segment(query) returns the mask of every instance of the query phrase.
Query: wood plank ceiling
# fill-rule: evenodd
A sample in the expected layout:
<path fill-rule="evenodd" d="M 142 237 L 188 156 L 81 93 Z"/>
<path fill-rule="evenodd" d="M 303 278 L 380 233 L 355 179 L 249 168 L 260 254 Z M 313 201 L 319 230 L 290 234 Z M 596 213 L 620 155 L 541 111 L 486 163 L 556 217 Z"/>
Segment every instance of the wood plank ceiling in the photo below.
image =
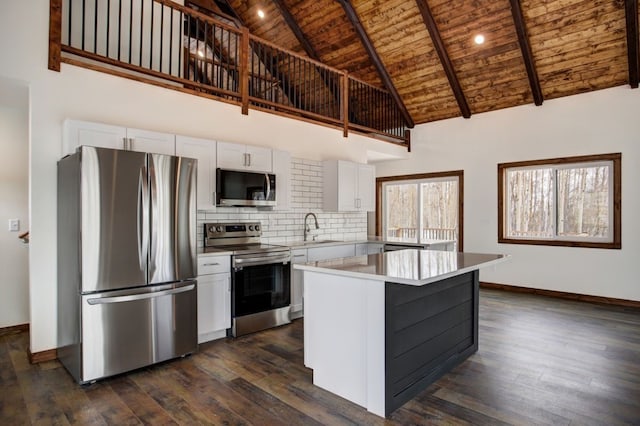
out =
<path fill-rule="evenodd" d="M 416 124 L 460 116 L 464 116 L 526 104 L 540 105 L 545 100 L 622 85 L 638 86 L 638 0 L 331 0 L 224 0 L 255 35 L 302 54 L 313 54 L 330 66 L 344 70 L 373 85 L 396 91 Z M 385 83 L 341 3 L 353 8 L 390 80 Z M 484 45 L 474 44 L 476 34 L 485 35 Z M 258 17 L 258 10 L 264 11 L 265 19 Z"/>

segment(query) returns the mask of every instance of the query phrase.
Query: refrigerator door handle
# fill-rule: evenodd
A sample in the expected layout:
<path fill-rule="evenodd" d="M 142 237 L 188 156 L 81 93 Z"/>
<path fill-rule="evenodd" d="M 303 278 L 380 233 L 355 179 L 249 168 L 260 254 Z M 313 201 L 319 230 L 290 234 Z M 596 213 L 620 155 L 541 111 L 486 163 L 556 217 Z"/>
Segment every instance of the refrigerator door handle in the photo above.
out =
<path fill-rule="evenodd" d="M 139 294 L 135 294 L 119 296 L 102 297 L 87 299 L 87 303 L 90 305 L 94 305 L 115 303 L 128 302 L 138 300 L 149 299 L 158 297 L 183 293 L 195 289 L 195 284 L 191 284 L 183 287 L 153 292 L 147 292 Z"/>
<path fill-rule="evenodd" d="M 156 283 L 164 281 L 169 281 L 169 279 L 159 279 L 156 275 L 158 267 L 158 242 L 160 229 L 158 221 L 160 220 L 158 194 L 158 175 L 162 173 L 153 154 L 147 154 L 148 164 L 148 177 L 149 181 L 148 192 L 149 196 L 148 223 L 149 240 L 148 273 L 148 283 Z"/>
<path fill-rule="evenodd" d="M 140 267 L 145 270 L 147 269 L 147 265 L 149 242 L 149 188 L 147 176 L 148 172 L 146 167 L 142 167 L 140 171 L 139 180 L 139 189 L 138 222 L 139 259 Z"/>

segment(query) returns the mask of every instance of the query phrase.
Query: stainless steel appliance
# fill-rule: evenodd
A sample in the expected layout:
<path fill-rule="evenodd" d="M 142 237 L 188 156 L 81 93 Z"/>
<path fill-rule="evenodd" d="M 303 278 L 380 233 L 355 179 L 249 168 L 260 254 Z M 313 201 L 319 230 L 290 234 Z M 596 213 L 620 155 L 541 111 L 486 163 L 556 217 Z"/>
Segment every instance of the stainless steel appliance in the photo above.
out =
<path fill-rule="evenodd" d="M 277 326 L 290 323 L 290 265 L 291 253 L 288 247 L 260 243 L 261 229 L 260 223 L 206 223 L 204 231 L 204 247 L 205 252 L 232 251 L 232 325 L 229 334 L 235 337 Z"/>
<path fill-rule="evenodd" d="M 268 173 L 259 173 L 243 171 L 228 170 L 217 168 L 216 191 L 216 204 L 224 206 L 276 206 L 276 175 Z"/>
<path fill-rule="evenodd" d="M 58 357 L 78 383 L 85 383 L 193 352 L 197 349 L 196 226 L 196 160 L 170 156 L 81 146 L 76 153 L 58 161 Z"/>

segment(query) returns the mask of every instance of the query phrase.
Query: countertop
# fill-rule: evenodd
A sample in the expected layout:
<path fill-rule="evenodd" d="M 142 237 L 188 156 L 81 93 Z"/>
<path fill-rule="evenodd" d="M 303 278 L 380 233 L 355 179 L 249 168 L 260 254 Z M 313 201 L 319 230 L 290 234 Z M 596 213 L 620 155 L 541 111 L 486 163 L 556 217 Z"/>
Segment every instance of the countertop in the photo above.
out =
<path fill-rule="evenodd" d="M 368 236 L 366 240 L 346 240 L 348 241 L 330 240 L 302 241 L 298 241 L 283 243 L 273 243 L 273 245 L 288 247 L 292 249 L 311 248 L 316 247 L 333 246 L 351 244 L 376 243 L 381 244 L 396 244 L 404 246 L 410 246 L 421 247 L 427 245 L 432 245 L 452 243 L 456 241 L 452 240 L 426 240 L 420 243 L 416 243 L 384 240 L 382 237 L 374 236 Z M 198 256 L 228 255 L 232 255 L 234 252 L 223 249 L 216 249 L 210 248 L 206 250 L 199 248 L 198 251 Z"/>
<path fill-rule="evenodd" d="M 506 260 L 511 256 L 499 254 L 470 253 L 446 251 L 408 249 L 398 251 L 336 259 L 292 265 L 296 269 L 349 277 L 383 281 L 419 286 L 427 284 L 484 267 L 491 266 Z"/>

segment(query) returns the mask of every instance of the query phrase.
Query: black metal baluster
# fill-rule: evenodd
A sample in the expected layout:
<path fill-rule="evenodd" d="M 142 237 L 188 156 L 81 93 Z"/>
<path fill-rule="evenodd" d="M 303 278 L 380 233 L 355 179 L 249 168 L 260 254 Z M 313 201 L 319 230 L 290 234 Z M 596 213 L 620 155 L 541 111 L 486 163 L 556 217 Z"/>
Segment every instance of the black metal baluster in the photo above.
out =
<path fill-rule="evenodd" d="M 296 72 L 298 84 L 298 92 L 296 97 L 296 106 L 298 109 L 302 109 L 302 97 L 304 88 L 303 79 L 302 64 L 300 58 L 294 57 L 296 64 L 297 72 Z"/>
<path fill-rule="evenodd" d="M 199 63 L 200 51 L 200 47 L 199 43 L 200 43 L 199 37 L 200 33 L 199 29 L 200 21 L 199 19 L 196 19 L 195 31 L 196 41 L 196 54 L 194 58 L 194 81 L 198 82 L 200 81 L 198 77 L 199 72 Z"/>
<path fill-rule="evenodd" d="M 73 1 L 69 0 L 69 4 L 68 25 L 68 46 L 72 46 L 72 5 Z"/>
<path fill-rule="evenodd" d="M 141 2 L 140 27 L 140 39 L 139 48 L 140 46 L 139 55 L 139 62 L 138 64 L 141 68 L 143 65 L 142 59 L 143 43 L 143 25 L 144 9 L 144 5 L 145 1 L 143 0 Z"/>
<path fill-rule="evenodd" d="M 273 81 L 274 77 L 277 81 L 278 71 L 278 70 L 274 68 L 274 62 L 273 55 L 274 49 L 271 47 L 269 47 L 269 66 L 272 71 L 273 69 L 272 76 L 272 80 L 269 84 L 269 100 L 273 102 L 275 100 L 274 91 L 275 90 L 277 90 L 276 85 L 275 86 Z"/>
<path fill-rule="evenodd" d="M 132 2 L 132 0 L 129 0 L 129 6 L 130 4 L 129 13 L 129 33 L 128 31 L 129 36 L 128 38 L 129 58 L 128 63 L 131 64 L 132 62 L 132 39 L 133 31 L 132 27 L 133 23 Z"/>
<path fill-rule="evenodd" d="M 172 75 L 173 67 L 173 58 L 172 54 L 173 50 L 173 35 L 174 9 L 170 7 L 170 26 L 169 47 L 169 69 L 168 71 L 169 75 Z"/>
<path fill-rule="evenodd" d="M 228 85 L 225 87 L 222 80 L 223 76 L 223 71 L 227 65 L 224 62 L 224 56 L 222 53 L 222 45 L 218 44 L 217 31 L 217 26 L 214 24 L 212 34 L 212 49 L 214 53 L 213 57 L 216 58 L 216 51 L 219 61 L 216 83 L 215 85 L 220 88 L 228 89 Z M 216 45 L 221 46 L 216 50 Z M 222 43 L 223 38 L 220 38 Z"/>
<path fill-rule="evenodd" d="M 224 36 L 222 32 L 223 28 L 220 28 L 220 57 L 226 57 L 227 81 L 227 89 L 231 88 L 231 84 L 233 84 L 233 91 L 236 92 L 238 91 L 238 82 L 240 79 L 240 71 L 236 68 L 235 72 L 230 68 L 233 66 L 231 62 L 231 34 L 235 37 L 233 60 L 237 67 L 239 62 L 238 59 L 238 34 L 227 31 L 227 54 L 225 55 L 222 54 L 223 45 L 224 40 Z M 234 72 L 235 79 L 231 78 L 231 72 Z"/>
<path fill-rule="evenodd" d="M 206 84 L 208 77 L 207 49 L 208 45 L 208 22 L 204 20 L 204 28 L 203 41 L 204 45 L 203 52 L 203 83 L 205 83 Z"/>
<path fill-rule="evenodd" d="M 287 102 L 289 106 L 291 105 L 291 101 L 290 94 L 291 82 L 295 80 L 292 78 L 291 63 L 291 57 L 288 53 L 286 57 L 287 67 L 287 73 L 288 79 L 290 83 L 287 89 L 286 94 L 287 98 Z"/>
<path fill-rule="evenodd" d="M 276 77 L 276 81 L 283 81 L 280 79 L 280 75 L 277 63 L 277 58 L 274 57 L 274 49 L 272 48 L 270 49 L 271 55 L 271 67 L 276 70 L 275 71 Z M 278 87 L 280 87 L 276 84 L 272 84 L 271 87 L 271 101 L 276 102 L 277 102 L 277 97 Z"/>
<path fill-rule="evenodd" d="M 97 45 L 98 35 L 97 31 L 98 13 L 98 0 L 94 0 L 94 34 L 93 32 L 94 40 L 94 46 L 93 53 L 97 54 Z"/>
<path fill-rule="evenodd" d="M 233 56 L 230 48 L 231 44 L 231 39 L 232 33 L 228 31 L 227 40 L 227 44 L 226 55 L 224 54 L 225 36 L 224 28 L 220 27 L 219 48 L 220 67 L 219 68 L 219 84 L 221 88 L 235 91 L 235 84 L 233 88 L 231 83 L 235 82 L 231 75 L 235 76 L 237 74 L 230 74 L 233 73 L 231 59 L 235 57 L 235 50 Z M 237 37 L 234 44 L 237 48 Z"/>
<path fill-rule="evenodd" d="M 316 82 L 317 72 L 315 67 L 313 63 L 309 62 L 310 90 L 310 105 L 309 107 L 311 112 L 317 113 L 317 101 Z"/>
<path fill-rule="evenodd" d="M 81 43 L 81 47 L 84 52 L 85 49 L 86 25 L 85 21 L 86 5 L 86 0 L 82 0 L 82 20 Z"/>
<path fill-rule="evenodd" d="M 163 49 L 164 27 L 164 10 L 165 6 L 162 4 L 160 4 L 161 9 L 160 24 L 160 35 L 159 64 L 159 71 L 162 72 L 163 70 L 162 66 L 163 60 Z"/>
<path fill-rule="evenodd" d="M 118 13 L 118 32 L 117 41 L 118 45 L 117 56 L 118 60 L 121 61 L 121 43 L 122 15 L 122 0 L 119 0 Z"/>
<path fill-rule="evenodd" d="M 180 41 L 180 53 L 178 56 L 178 76 L 182 72 L 182 77 L 189 80 L 189 63 L 183 66 L 186 68 L 187 76 L 184 75 L 185 70 L 182 69 L 182 57 L 184 56 L 185 46 L 182 46 L 183 41 Z M 191 49 L 191 19 L 187 19 L 187 47 L 186 45 L 187 54 Z M 180 26 L 182 27 L 184 24 L 184 13 L 180 10 Z M 180 40 L 184 40 L 184 29 L 181 29 Z"/>
<path fill-rule="evenodd" d="M 110 10 L 111 10 L 110 6 L 111 0 L 107 0 L 107 10 L 106 31 L 106 49 L 105 56 L 109 58 L 109 53 L 110 23 Z"/>
<path fill-rule="evenodd" d="M 150 42 L 149 47 L 150 45 L 149 58 L 149 70 L 153 69 L 153 62 L 154 52 L 153 48 L 154 28 L 154 11 L 155 7 L 154 0 L 151 0 L 151 4 L 150 25 Z"/>
<path fill-rule="evenodd" d="M 320 87 L 321 93 L 320 91 L 319 102 L 319 111 L 318 111 L 321 115 L 326 116 L 325 103 L 326 87 L 321 84 Z M 317 68 L 321 82 L 326 82 L 327 80 L 324 73 L 324 68 L 320 67 Z"/>

